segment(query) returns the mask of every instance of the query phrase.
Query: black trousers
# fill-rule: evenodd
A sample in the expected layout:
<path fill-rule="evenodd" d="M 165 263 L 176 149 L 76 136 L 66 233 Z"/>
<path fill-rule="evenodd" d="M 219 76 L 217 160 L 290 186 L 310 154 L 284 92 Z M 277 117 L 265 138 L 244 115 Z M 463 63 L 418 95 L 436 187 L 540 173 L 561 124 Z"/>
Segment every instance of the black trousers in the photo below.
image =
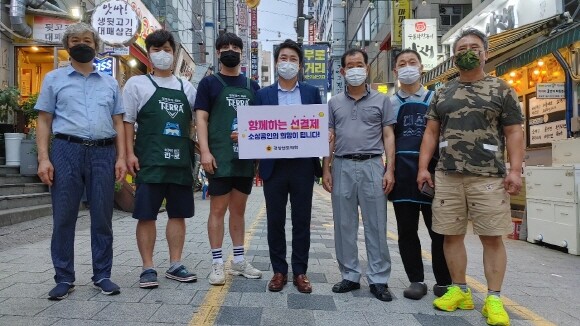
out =
<path fill-rule="evenodd" d="M 410 282 L 424 282 L 424 269 L 422 260 L 420 239 L 418 235 L 419 217 L 420 211 L 423 216 L 424 221 L 431 238 L 431 248 L 433 272 L 438 285 L 447 285 L 452 283 L 443 250 L 444 235 L 433 232 L 432 227 L 432 216 L 431 205 L 408 202 L 398 202 L 393 204 L 397 221 L 399 250 L 405 270 Z"/>
<path fill-rule="evenodd" d="M 288 274 L 288 264 L 286 260 L 286 238 L 285 234 L 286 214 L 286 208 L 289 196 L 291 207 L 292 235 L 292 253 L 291 257 L 292 271 L 294 275 L 305 274 L 307 270 L 308 256 L 310 245 L 310 229 L 314 176 L 314 166 L 310 158 L 303 159 L 283 159 L 277 160 L 271 177 L 264 181 L 264 191 L 267 214 L 267 224 L 269 252 L 272 266 L 274 273 Z"/>

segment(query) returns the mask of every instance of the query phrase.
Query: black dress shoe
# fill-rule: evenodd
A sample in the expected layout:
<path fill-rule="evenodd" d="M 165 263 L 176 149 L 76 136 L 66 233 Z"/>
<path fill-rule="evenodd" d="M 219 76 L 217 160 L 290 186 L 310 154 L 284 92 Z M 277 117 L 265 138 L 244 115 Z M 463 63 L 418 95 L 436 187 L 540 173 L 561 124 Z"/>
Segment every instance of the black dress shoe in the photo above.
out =
<path fill-rule="evenodd" d="M 371 284 L 370 287 L 370 292 L 378 299 L 382 301 L 388 301 L 386 302 L 392 301 L 392 296 L 388 289 L 388 286 L 383 284 Z"/>
<path fill-rule="evenodd" d="M 349 292 L 353 290 L 360 289 L 360 283 L 354 282 L 344 279 L 343 280 L 337 283 L 332 287 L 332 291 L 335 293 L 344 293 Z"/>

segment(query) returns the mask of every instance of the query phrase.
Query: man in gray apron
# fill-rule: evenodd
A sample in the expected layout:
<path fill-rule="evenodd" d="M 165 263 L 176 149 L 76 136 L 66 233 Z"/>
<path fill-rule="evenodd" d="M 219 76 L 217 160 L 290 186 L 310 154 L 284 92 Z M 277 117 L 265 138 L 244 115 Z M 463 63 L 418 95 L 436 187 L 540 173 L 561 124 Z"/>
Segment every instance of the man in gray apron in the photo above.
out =
<path fill-rule="evenodd" d="M 234 275 L 241 275 L 247 278 L 260 278 L 263 274 L 244 259 L 244 215 L 247 199 L 251 191 L 255 169 L 253 160 L 239 160 L 237 150 L 237 132 L 237 115 L 236 110 L 239 105 L 253 105 L 255 93 L 259 88 L 257 83 L 240 74 L 240 61 L 243 44 L 241 39 L 233 33 L 225 33 L 216 40 L 217 54 L 222 65 L 219 73 L 206 77 L 200 81 L 198 95 L 195 102 L 197 135 L 201 154 L 201 162 L 209 180 L 208 193 L 210 197 L 210 212 L 208 220 L 208 233 L 212 255 L 212 270 L 209 277 L 209 283 L 215 285 L 225 285 L 225 272 L 222 248 L 224 233 L 224 219 L 226 211 L 229 210 L 229 229 L 233 246 L 233 257 L 230 273 Z"/>
<path fill-rule="evenodd" d="M 131 77 L 126 83 L 123 94 L 128 113 L 124 118 L 127 143 L 127 163 L 130 173 L 136 177 L 137 187 L 133 217 L 138 220 L 136 232 L 138 246 L 143 262 L 143 267 L 140 279 L 140 288 L 154 288 L 158 286 L 157 273 L 154 268 L 153 254 L 156 237 L 156 220 L 160 206 L 165 198 L 168 217 L 166 232 L 169 250 L 170 265 L 165 274 L 167 278 L 183 282 L 195 282 L 197 278 L 195 274 L 188 271 L 181 261 L 186 229 L 185 219 L 194 215 L 193 190 L 193 180 L 191 164 L 189 129 L 192 119 L 192 108 L 196 93 L 194 87 L 187 81 L 178 78 L 172 74 L 174 52 L 176 47 L 172 34 L 164 30 L 158 30 L 148 35 L 145 41 L 147 50 L 153 69 L 152 74 Z M 135 134 L 135 122 L 138 128 L 134 146 L 133 141 Z"/>

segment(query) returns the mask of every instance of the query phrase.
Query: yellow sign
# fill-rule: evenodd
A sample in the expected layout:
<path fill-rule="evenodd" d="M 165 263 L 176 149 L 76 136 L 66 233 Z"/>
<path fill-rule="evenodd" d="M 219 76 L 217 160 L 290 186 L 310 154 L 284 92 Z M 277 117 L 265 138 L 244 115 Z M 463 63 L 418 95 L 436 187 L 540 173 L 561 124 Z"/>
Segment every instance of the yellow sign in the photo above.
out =
<path fill-rule="evenodd" d="M 388 86 L 385 84 L 380 84 L 379 86 L 378 84 L 377 91 L 384 94 L 387 94 L 388 90 Z"/>
<path fill-rule="evenodd" d="M 404 20 L 411 18 L 411 0 L 400 0 L 397 2 L 393 3 L 393 24 L 392 45 L 402 45 L 402 36 L 403 30 L 402 25 Z M 396 5 L 398 2 L 398 6 Z"/>
<path fill-rule="evenodd" d="M 251 9 L 255 8 L 260 4 L 260 0 L 246 0 L 246 2 L 247 6 Z"/>

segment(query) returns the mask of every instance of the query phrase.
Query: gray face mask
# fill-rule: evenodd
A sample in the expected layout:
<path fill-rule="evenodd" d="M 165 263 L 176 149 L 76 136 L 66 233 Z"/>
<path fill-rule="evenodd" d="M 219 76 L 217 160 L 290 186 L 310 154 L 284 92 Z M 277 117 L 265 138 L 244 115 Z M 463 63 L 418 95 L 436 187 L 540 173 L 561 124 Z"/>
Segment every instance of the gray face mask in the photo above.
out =
<path fill-rule="evenodd" d="M 277 63 L 277 71 L 280 77 L 281 77 L 286 80 L 290 80 L 297 76 L 297 75 L 299 71 L 299 65 L 295 63 L 284 61 Z"/>
<path fill-rule="evenodd" d="M 346 81 L 352 86 L 359 86 L 363 84 L 366 80 L 367 76 L 367 73 L 366 68 L 360 67 L 356 67 L 358 68 L 351 68 L 347 70 L 346 69 L 345 77 Z"/>

